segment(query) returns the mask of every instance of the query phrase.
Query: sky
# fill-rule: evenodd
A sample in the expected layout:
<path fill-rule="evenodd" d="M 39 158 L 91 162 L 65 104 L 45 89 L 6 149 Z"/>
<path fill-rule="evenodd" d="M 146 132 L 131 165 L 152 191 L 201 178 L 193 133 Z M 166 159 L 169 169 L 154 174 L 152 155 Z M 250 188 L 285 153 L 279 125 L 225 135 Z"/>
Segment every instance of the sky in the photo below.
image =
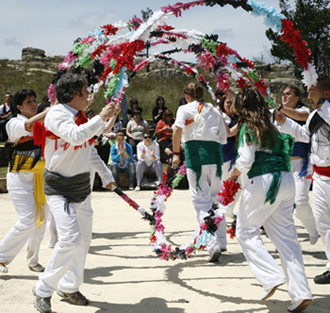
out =
<path fill-rule="evenodd" d="M 0 25 L 0 59 L 20 59 L 22 49 L 26 47 L 39 48 L 45 50 L 46 56 L 65 55 L 72 49 L 74 40 L 79 37 L 83 38 L 87 37 L 89 32 L 94 30 L 103 25 L 114 23 L 118 21 L 128 21 L 135 15 L 141 18 L 141 11 L 148 7 L 155 12 L 164 6 L 178 2 L 188 2 L 184 0 L 94 0 L 90 1 L 84 0 L 0 0 L 0 10 L 1 14 Z M 266 55 L 271 45 L 265 34 L 267 28 L 264 24 L 262 16 L 257 18 L 240 8 L 236 9 L 228 5 L 223 8 L 219 6 L 210 7 L 198 6 L 182 12 L 182 17 L 177 18 L 174 16 L 167 19 L 167 24 L 179 28 L 195 29 L 207 34 L 218 34 L 221 41 L 226 43 L 232 48 L 238 51 L 241 56 L 252 59 L 270 58 Z M 278 0 L 264 0 L 263 2 L 279 11 Z M 169 47 L 158 48 L 157 52 L 166 51 Z M 188 58 L 181 55 L 181 59 Z"/>

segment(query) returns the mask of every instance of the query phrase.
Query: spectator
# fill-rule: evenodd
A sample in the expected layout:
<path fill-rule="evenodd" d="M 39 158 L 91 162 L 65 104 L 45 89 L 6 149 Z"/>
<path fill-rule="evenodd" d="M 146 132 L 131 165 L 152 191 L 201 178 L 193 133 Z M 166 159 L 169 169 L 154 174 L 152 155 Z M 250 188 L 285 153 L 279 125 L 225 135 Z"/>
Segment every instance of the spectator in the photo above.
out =
<path fill-rule="evenodd" d="M 41 102 L 38 106 L 38 113 L 39 113 L 43 112 L 46 108 L 51 106 L 51 101 L 50 103 L 49 98 L 48 96 L 44 96 L 42 99 L 42 104 Z"/>
<path fill-rule="evenodd" d="M 132 146 L 133 150 L 133 153 L 136 154 L 136 148 L 137 144 L 143 140 L 143 136 L 144 132 L 148 131 L 149 129 L 148 123 L 144 120 L 142 119 L 141 112 L 138 110 L 133 112 L 133 119 L 128 122 L 126 129 L 126 134 L 128 138 L 128 143 Z"/>
<path fill-rule="evenodd" d="M 121 130 L 122 133 L 124 133 L 123 126 L 123 124 L 119 118 L 118 114 L 114 125 L 110 132 L 109 132 L 103 135 L 108 139 L 108 143 L 110 144 L 111 147 L 116 141 L 116 132 L 120 130 Z"/>
<path fill-rule="evenodd" d="M 187 99 L 186 101 L 185 97 L 181 97 L 179 101 L 179 103 L 178 107 L 182 106 L 183 105 L 187 104 Z"/>
<path fill-rule="evenodd" d="M 135 170 L 133 158 L 133 150 L 131 145 L 125 142 L 125 138 L 124 133 L 121 129 L 116 132 L 116 143 L 112 145 L 110 150 L 111 154 L 112 163 L 110 164 L 110 168 L 112 172 L 114 179 L 118 185 L 118 173 L 129 173 L 129 180 L 130 184 L 129 186 L 129 190 L 133 190 L 134 188 L 135 174 Z"/>
<path fill-rule="evenodd" d="M 167 147 L 172 140 L 172 126 L 174 122 L 173 113 L 170 109 L 165 110 L 165 111 L 163 115 L 163 119 L 158 122 L 156 129 L 156 133 L 158 137 L 158 141 L 160 150 L 160 159 L 162 163 L 166 163 L 168 161 L 169 157 L 165 152 L 166 147 Z"/>
<path fill-rule="evenodd" d="M 163 117 L 163 112 L 168 108 L 166 107 L 165 106 L 165 101 L 163 97 L 162 96 L 158 96 L 156 100 L 156 104 L 152 111 L 152 116 L 154 124 L 157 125 L 157 124 Z"/>
<path fill-rule="evenodd" d="M 7 122 L 11 119 L 12 115 L 10 104 L 12 99 L 12 95 L 8 92 L 6 92 L 5 97 L 5 103 L 0 106 L 0 141 L 5 141 L 9 138 L 8 137 L 6 130 L 6 126 Z"/>
<path fill-rule="evenodd" d="M 143 137 L 143 142 L 140 142 L 137 146 L 137 156 L 138 160 L 136 168 L 136 172 L 137 184 L 135 191 L 139 191 L 141 183 L 144 173 L 148 172 L 152 172 L 156 173 L 157 177 L 156 185 L 161 184 L 163 171 L 162 168 L 162 164 L 160 161 L 159 150 L 159 146 L 157 142 L 152 141 L 153 135 L 153 131 L 145 131 Z"/>
<path fill-rule="evenodd" d="M 224 101 L 225 97 L 226 97 L 225 92 L 221 91 L 223 90 L 217 89 L 215 93 L 216 101 L 217 106 L 219 106 L 222 101 Z"/>
<path fill-rule="evenodd" d="M 130 106 L 127 110 L 127 116 L 128 122 L 132 119 L 135 111 L 140 111 L 142 115 L 142 113 L 143 109 L 139 106 L 139 103 L 137 99 L 136 98 L 132 98 L 131 100 L 130 98 Z"/>

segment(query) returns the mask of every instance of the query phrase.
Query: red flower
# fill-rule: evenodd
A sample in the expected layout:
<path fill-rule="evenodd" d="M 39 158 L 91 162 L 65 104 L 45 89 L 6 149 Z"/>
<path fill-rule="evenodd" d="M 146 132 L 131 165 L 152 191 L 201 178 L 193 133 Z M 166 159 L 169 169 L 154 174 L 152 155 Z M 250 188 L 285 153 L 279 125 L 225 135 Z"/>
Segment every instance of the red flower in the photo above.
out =
<path fill-rule="evenodd" d="M 109 24 L 107 25 L 105 25 L 100 28 L 103 29 L 104 29 L 103 34 L 104 35 L 115 35 L 117 33 L 118 29 L 119 28 L 112 26 L 114 25 Z"/>
<path fill-rule="evenodd" d="M 250 86 L 246 83 L 246 81 L 242 76 L 240 79 L 235 82 L 238 84 L 238 85 L 240 89 L 246 88 Z"/>
<path fill-rule="evenodd" d="M 222 191 L 218 193 L 219 197 L 223 198 L 222 203 L 225 207 L 226 206 L 232 202 L 234 201 L 235 197 L 236 194 L 241 187 L 239 183 L 229 178 L 225 181 L 223 182 Z"/>
<path fill-rule="evenodd" d="M 282 19 L 282 34 L 281 39 L 283 42 L 287 42 L 289 45 L 293 47 L 297 62 L 302 65 L 305 70 L 309 69 L 308 68 L 308 64 L 311 63 L 310 58 L 311 54 L 311 50 L 307 48 L 307 42 L 302 40 L 301 36 L 300 35 L 300 31 L 294 29 L 294 26 L 291 20 L 288 20 Z"/>

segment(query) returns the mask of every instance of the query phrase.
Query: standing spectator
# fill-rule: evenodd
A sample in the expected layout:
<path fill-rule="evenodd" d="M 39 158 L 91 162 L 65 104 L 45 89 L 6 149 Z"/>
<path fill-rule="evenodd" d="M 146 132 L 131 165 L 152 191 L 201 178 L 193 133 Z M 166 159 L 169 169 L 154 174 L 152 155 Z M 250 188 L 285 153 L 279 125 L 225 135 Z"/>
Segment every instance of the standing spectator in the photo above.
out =
<path fill-rule="evenodd" d="M 162 163 L 160 162 L 159 147 L 158 142 L 152 141 L 153 135 L 153 131 L 145 131 L 143 137 L 143 142 L 140 142 L 137 146 L 137 155 L 138 161 L 136 167 L 136 171 L 137 185 L 135 189 L 137 191 L 139 191 L 143 176 L 145 172 L 152 172 L 156 173 L 157 177 L 157 185 L 162 183 L 162 178 L 163 172 Z"/>
<path fill-rule="evenodd" d="M 0 141 L 5 141 L 9 138 L 8 137 L 6 130 L 6 125 L 12 116 L 11 108 L 10 106 L 12 98 L 12 95 L 8 92 L 6 92 L 5 95 L 5 103 L 0 106 Z"/>
<path fill-rule="evenodd" d="M 143 120 L 141 114 L 142 113 L 138 110 L 133 112 L 133 119 L 129 121 L 126 127 L 126 134 L 128 138 L 128 143 L 132 146 L 133 150 L 133 154 L 136 154 L 136 148 L 137 144 L 143 140 L 143 133 L 149 130 L 149 126 L 147 122 L 148 121 Z"/>
<path fill-rule="evenodd" d="M 44 123 L 45 133 L 38 133 L 40 137 L 46 136 L 44 151 L 46 163 L 44 176 L 45 180 L 44 189 L 50 209 L 54 217 L 58 233 L 58 239 L 44 273 L 40 276 L 34 290 L 35 296 L 34 304 L 39 312 L 51 312 L 51 296 L 57 289 L 57 294 L 75 305 L 88 305 L 89 301 L 78 289 L 83 282 L 84 270 L 86 258 L 91 241 L 93 212 L 91 205 L 90 171 L 92 166 L 101 176 L 104 188 L 111 189 L 115 184 L 112 174 L 97 154 L 93 144 L 93 136 L 98 135 L 104 130 L 105 126 L 104 122 L 116 114 L 111 104 L 106 105 L 98 115 L 88 121 L 83 112 L 88 106 L 88 94 L 86 81 L 80 76 L 76 74 L 64 74 L 56 84 L 56 94 L 59 104 L 51 106 Z"/>
<path fill-rule="evenodd" d="M 168 110 L 165 110 L 163 115 L 163 119 L 158 122 L 156 129 L 156 134 L 157 134 L 160 151 L 160 159 L 162 163 L 166 163 L 168 161 L 169 157 L 165 152 L 166 147 L 167 147 L 172 140 L 172 126 L 174 122 L 173 113 L 171 110 L 167 109 Z"/>
<path fill-rule="evenodd" d="M 159 121 L 163 118 L 163 112 L 168 108 L 166 107 L 165 106 L 165 101 L 163 97 L 162 96 L 158 96 L 156 100 L 156 102 L 155 106 L 152 111 L 152 116 L 155 127 Z"/>
<path fill-rule="evenodd" d="M 42 104 L 41 102 L 38 106 L 38 113 L 40 113 L 46 109 L 46 108 L 51 106 L 51 101 L 50 103 L 49 98 L 48 96 L 44 96 L 42 99 Z"/>
<path fill-rule="evenodd" d="M 11 157 L 9 171 L 7 174 L 7 186 L 9 194 L 18 215 L 18 219 L 15 224 L 9 231 L 0 244 L 0 272 L 6 273 L 8 270 L 6 266 L 13 260 L 27 242 L 27 265 L 31 271 L 40 272 L 44 270 L 43 266 L 39 264 L 39 252 L 40 246 L 45 230 L 45 215 L 48 211 L 45 195 L 43 191 L 43 174 L 45 163 L 41 156 L 41 148 L 34 145 L 33 136 L 33 127 L 36 121 L 43 121 L 47 112 L 37 113 L 36 93 L 32 90 L 28 89 L 23 89 L 16 93 L 12 102 L 12 112 L 14 117 L 7 123 L 6 127 L 11 143 L 13 143 L 13 152 Z"/>
<path fill-rule="evenodd" d="M 118 130 L 116 133 L 116 143 L 112 145 L 110 150 L 111 152 L 111 157 L 112 163 L 110 163 L 110 168 L 112 172 L 114 179 L 118 185 L 118 173 L 129 173 L 129 180 L 130 184 L 129 186 L 129 190 L 134 190 L 135 172 L 135 168 L 133 158 L 133 150 L 130 144 L 126 143 L 125 140 L 124 134 L 122 130 Z"/>
<path fill-rule="evenodd" d="M 139 106 L 139 103 L 137 99 L 136 98 L 132 98 L 129 103 L 130 105 L 128 109 L 127 110 L 127 123 L 125 125 L 132 119 L 135 111 L 140 111 L 142 115 L 142 113 L 143 109 Z"/>

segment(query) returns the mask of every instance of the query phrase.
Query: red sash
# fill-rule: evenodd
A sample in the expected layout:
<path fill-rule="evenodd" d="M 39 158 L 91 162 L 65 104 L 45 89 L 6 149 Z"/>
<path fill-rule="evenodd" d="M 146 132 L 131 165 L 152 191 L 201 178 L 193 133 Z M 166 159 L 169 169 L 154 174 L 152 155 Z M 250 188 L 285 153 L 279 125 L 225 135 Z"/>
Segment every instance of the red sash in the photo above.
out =
<path fill-rule="evenodd" d="M 328 167 L 319 167 L 315 165 L 313 165 L 314 172 L 315 172 L 320 175 L 328 177 L 330 177 L 330 166 Z"/>
<path fill-rule="evenodd" d="M 46 138 L 52 139 L 55 140 L 55 150 L 57 150 L 57 140 L 60 138 L 50 131 L 45 129 L 44 124 L 39 123 L 41 122 L 37 122 L 34 124 L 33 133 L 33 137 L 35 145 L 42 146 L 42 155 L 44 158 L 44 150 Z M 78 126 L 83 124 L 87 122 L 88 120 L 83 111 L 79 111 L 76 117 L 75 118 L 75 122 Z M 94 140 L 93 136 L 92 138 L 88 140 L 89 145 L 93 145 Z M 84 146 L 83 145 L 79 145 L 74 147 L 74 150 L 80 149 Z M 67 150 L 70 145 L 69 143 L 65 143 L 64 148 L 64 150 Z M 86 141 L 84 144 L 85 148 L 86 146 Z"/>

